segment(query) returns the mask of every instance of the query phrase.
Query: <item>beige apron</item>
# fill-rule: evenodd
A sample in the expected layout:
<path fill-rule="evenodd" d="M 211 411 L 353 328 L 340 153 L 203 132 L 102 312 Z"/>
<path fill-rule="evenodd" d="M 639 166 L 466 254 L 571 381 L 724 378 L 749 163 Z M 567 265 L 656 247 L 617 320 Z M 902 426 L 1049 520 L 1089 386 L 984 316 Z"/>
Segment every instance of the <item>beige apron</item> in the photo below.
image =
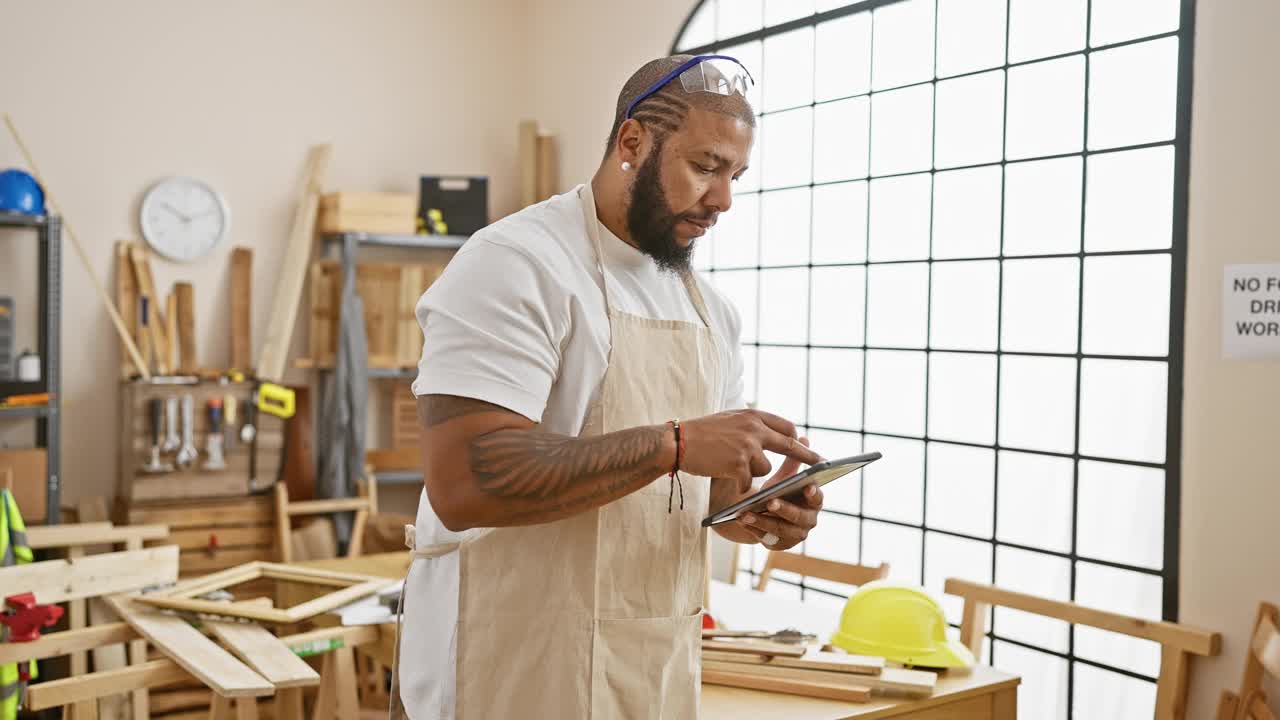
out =
<path fill-rule="evenodd" d="M 460 552 L 456 674 L 456 720 L 505 718 L 690 719 L 699 717 L 701 613 L 707 547 L 700 521 L 708 512 L 709 480 L 682 474 L 682 488 L 673 488 L 665 474 L 639 491 L 592 511 L 543 525 L 482 530 L 457 543 L 414 549 L 415 565 L 454 551 Z M 604 287 L 612 347 L 601 388 L 587 416 L 581 436 L 593 436 L 674 419 L 699 417 L 717 411 L 722 371 L 704 300 L 692 274 L 683 280 L 702 323 L 648 319 L 614 310 Z M 589 183 L 580 190 L 584 219 L 604 285 L 598 222 Z M 392 717 L 403 717 L 398 691 L 392 690 Z"/>

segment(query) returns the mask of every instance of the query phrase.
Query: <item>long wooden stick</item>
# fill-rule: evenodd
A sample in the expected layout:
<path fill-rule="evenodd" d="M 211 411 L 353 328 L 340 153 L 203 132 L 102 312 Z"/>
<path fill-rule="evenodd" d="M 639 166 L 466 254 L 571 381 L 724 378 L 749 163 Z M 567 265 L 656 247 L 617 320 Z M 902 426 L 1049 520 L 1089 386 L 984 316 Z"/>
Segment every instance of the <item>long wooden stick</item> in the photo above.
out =
<path fill-rule="evenodd" d="M 151 376 L 147 365 L 127 329 L 113 302 L 95 272 L 72 226 L 56 200 L 49 186 L 38 169 L 32 156 L 9 115 L 5 113 L 3 117 L 9 131 L 19 148 L 33 176 L 43 189 L 47 202 L 62 219 L 63 223 L 81 262 L 108 313 L 125 348 L 140 371 L 143 378 L 149 380 Z"/>

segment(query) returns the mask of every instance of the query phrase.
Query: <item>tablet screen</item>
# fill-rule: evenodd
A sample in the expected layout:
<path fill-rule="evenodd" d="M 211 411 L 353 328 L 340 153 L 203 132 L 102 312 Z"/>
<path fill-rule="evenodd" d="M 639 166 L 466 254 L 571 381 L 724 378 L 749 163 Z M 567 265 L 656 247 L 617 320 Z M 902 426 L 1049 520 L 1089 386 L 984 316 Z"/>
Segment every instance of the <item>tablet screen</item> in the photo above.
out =
<path fill-rule="evenodd" d="M 882 457 L 878 451 L 861 455 L 819 463 L 782 481 L 768 487 L 728 507 L 714 512 L 702 521 L 702 525 L 706 527 L 734 520 L 743 513 L 749 511 L 762 511 L 766 503 L 773 498 L 787 495 L 809 485 L 822 486 L 853 472 Z"/>

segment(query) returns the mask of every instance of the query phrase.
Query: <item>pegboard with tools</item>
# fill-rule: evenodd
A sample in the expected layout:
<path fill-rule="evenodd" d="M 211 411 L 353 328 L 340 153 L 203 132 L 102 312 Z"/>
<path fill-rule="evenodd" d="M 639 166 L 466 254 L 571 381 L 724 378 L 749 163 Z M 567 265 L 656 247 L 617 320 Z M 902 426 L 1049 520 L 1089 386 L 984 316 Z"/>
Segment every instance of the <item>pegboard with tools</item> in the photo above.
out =
<path fill-rule="evenodd" d="M 125 382 L 121 391 L 120 459 L 121 495 L 132 501 L 165 500 L 241 496 L 269 488 L 276 481 L 281 467 L 285 420 L 250 406 L 254 383 L 201 382 L 197 384 L 156 384 L 145 382 Z"/>

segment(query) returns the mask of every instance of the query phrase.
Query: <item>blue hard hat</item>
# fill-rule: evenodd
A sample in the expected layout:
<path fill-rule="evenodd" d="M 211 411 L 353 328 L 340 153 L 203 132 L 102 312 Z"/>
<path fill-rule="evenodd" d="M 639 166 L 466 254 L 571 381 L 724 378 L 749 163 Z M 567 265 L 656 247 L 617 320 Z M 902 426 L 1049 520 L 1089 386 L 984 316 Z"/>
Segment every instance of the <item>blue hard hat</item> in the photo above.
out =
<path fill-rule="evenodd" d="M 15 169 L 0 171 L 0 211 L 4 211 L 32 215 L 43 215 L 45 211 L 44 204 L 44 193 L 37 181 L 31 175 L 24 171 Z"/>

